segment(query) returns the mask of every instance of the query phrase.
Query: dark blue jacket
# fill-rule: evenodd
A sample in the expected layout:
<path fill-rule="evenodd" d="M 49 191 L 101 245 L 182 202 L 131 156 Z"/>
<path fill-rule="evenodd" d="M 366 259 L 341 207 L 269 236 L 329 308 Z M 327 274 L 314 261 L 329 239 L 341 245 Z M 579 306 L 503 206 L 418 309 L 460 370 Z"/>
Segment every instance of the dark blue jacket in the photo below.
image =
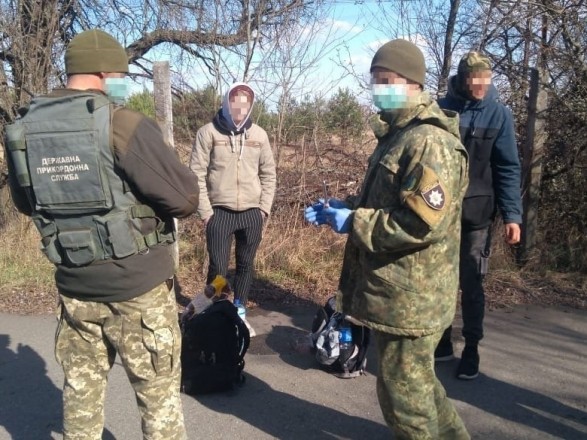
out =
<path fill-rule="evenodd" d="M 440 107 L 458 112 L 460 116 L 460 130 L 461 140 L 469 155 L 469 186 L 463 204 L 463 228 L 470 230 L 479 229 L 489 226 L 493 220 L 497 205 L 505 223 L 522 223 L 522 207 L 520 191 L 520 179 L 521 171 L 514 131 L 513 117 L 509 109 L 498 100 L 497 90 L 491 85 L 484 99 L 480 101 L 470 100 L 458 94 L 456 81 L 458 77 L 454 76 L 449 79 L 449 87 L 447 95 L 438 101 Z"/>

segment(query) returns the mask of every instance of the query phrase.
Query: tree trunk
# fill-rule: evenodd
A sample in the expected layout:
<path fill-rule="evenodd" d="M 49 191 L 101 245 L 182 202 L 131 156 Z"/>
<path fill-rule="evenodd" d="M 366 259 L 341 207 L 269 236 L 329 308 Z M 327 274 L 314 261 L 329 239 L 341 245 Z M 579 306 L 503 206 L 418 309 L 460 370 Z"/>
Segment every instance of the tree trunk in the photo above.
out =
<path fill-rule="evenodd" d="M 532 258 L 537 255 L 538 209 L 540 194 L 542 174 L 542 164 L 544 153 L 544 149 L 547 139 L 545 113 L 547 106 L 547 92 L 543 85 L 546 81 L 546 69 L 531 69 L 530 90 L 528 105 L 527 133 L 522 166 L 524 197 L 523 196 L 524 208 L 522 235 L 522 241 L 518 257 L 521 264 L 525 264 Z"/>
<path fill-rule="evenodd" d="M 453 39 L 457 17 L 460 6 L 460 0 L 450 0 L 450 7 L 449 16 L 447 21 L 444 42 L 443 59 L 438 81 L 438 97 L 442 97 L 447 94 L 448 86 L 448 80 L 452 63 Z"/>

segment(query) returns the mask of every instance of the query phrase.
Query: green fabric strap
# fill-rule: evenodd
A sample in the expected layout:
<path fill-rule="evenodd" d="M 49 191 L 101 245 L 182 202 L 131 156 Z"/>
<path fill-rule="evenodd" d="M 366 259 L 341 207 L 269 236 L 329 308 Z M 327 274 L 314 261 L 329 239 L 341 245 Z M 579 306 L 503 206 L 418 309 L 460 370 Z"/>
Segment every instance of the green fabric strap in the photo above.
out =
<path fill-rule="evenodd" d="M 145 245 L 148 247 L 152 247 L 158 244 L 159 242 L 158 231 L 154 231 L 150 233 L 143 236 L 144 241 L 143 245 Z"/>
<path fill-rule="evenodd" d="M 131 207 L 131 217 L 134 218 L 140 218 L 157 217 L 155 211 L 150 207 L 146 205 L 135 205 Z"/>

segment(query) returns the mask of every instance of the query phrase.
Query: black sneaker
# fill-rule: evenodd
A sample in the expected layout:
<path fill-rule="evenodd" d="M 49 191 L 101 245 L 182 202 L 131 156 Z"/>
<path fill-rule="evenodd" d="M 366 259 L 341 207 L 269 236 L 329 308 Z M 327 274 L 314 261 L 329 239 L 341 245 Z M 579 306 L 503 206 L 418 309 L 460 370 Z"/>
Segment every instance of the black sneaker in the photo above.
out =
<path fill-rule="evenodd" d="M 435 350 L 434 354 L 434 358 L 435 362 L 446 362 L 451 360 L 455 358 L 453 350 L 453 346 L 450 339 L 441 339 L 438 345 Z"/>
<path fill-rule="evenodd" d="M 461 358 L 460 362 L 457 369 L 457 378 L 464 380 L 472 380 L 478 377 L 479 373 L 479 362 L 480 360 L 477 348 L 477 346 L 465 346 Z"/>

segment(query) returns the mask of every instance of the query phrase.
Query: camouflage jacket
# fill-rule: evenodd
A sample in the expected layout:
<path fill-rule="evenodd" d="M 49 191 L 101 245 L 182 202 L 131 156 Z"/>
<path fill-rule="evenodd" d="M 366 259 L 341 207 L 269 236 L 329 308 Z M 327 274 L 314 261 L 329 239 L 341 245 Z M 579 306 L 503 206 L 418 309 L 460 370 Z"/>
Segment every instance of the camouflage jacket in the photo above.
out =
<path fill-rule="evenodd" d="M 424 91 L 420 96 L 417 105 L 400 113 L 381 113 L 372 118 L 371 124 L 379 143 L 371 156 L 360 194 L 352 200 L 353 224 L 346 246 L 339 287 L 338 302 L 344 312 L 361 320 L 374 329 L 398 335 L 421 336 L 441 331 L 452 323 L 456 305 L 462 200 L 468 184 L 468 157 L 459 137 L 458 118 L 455 112 L 443 112 Z"/>

